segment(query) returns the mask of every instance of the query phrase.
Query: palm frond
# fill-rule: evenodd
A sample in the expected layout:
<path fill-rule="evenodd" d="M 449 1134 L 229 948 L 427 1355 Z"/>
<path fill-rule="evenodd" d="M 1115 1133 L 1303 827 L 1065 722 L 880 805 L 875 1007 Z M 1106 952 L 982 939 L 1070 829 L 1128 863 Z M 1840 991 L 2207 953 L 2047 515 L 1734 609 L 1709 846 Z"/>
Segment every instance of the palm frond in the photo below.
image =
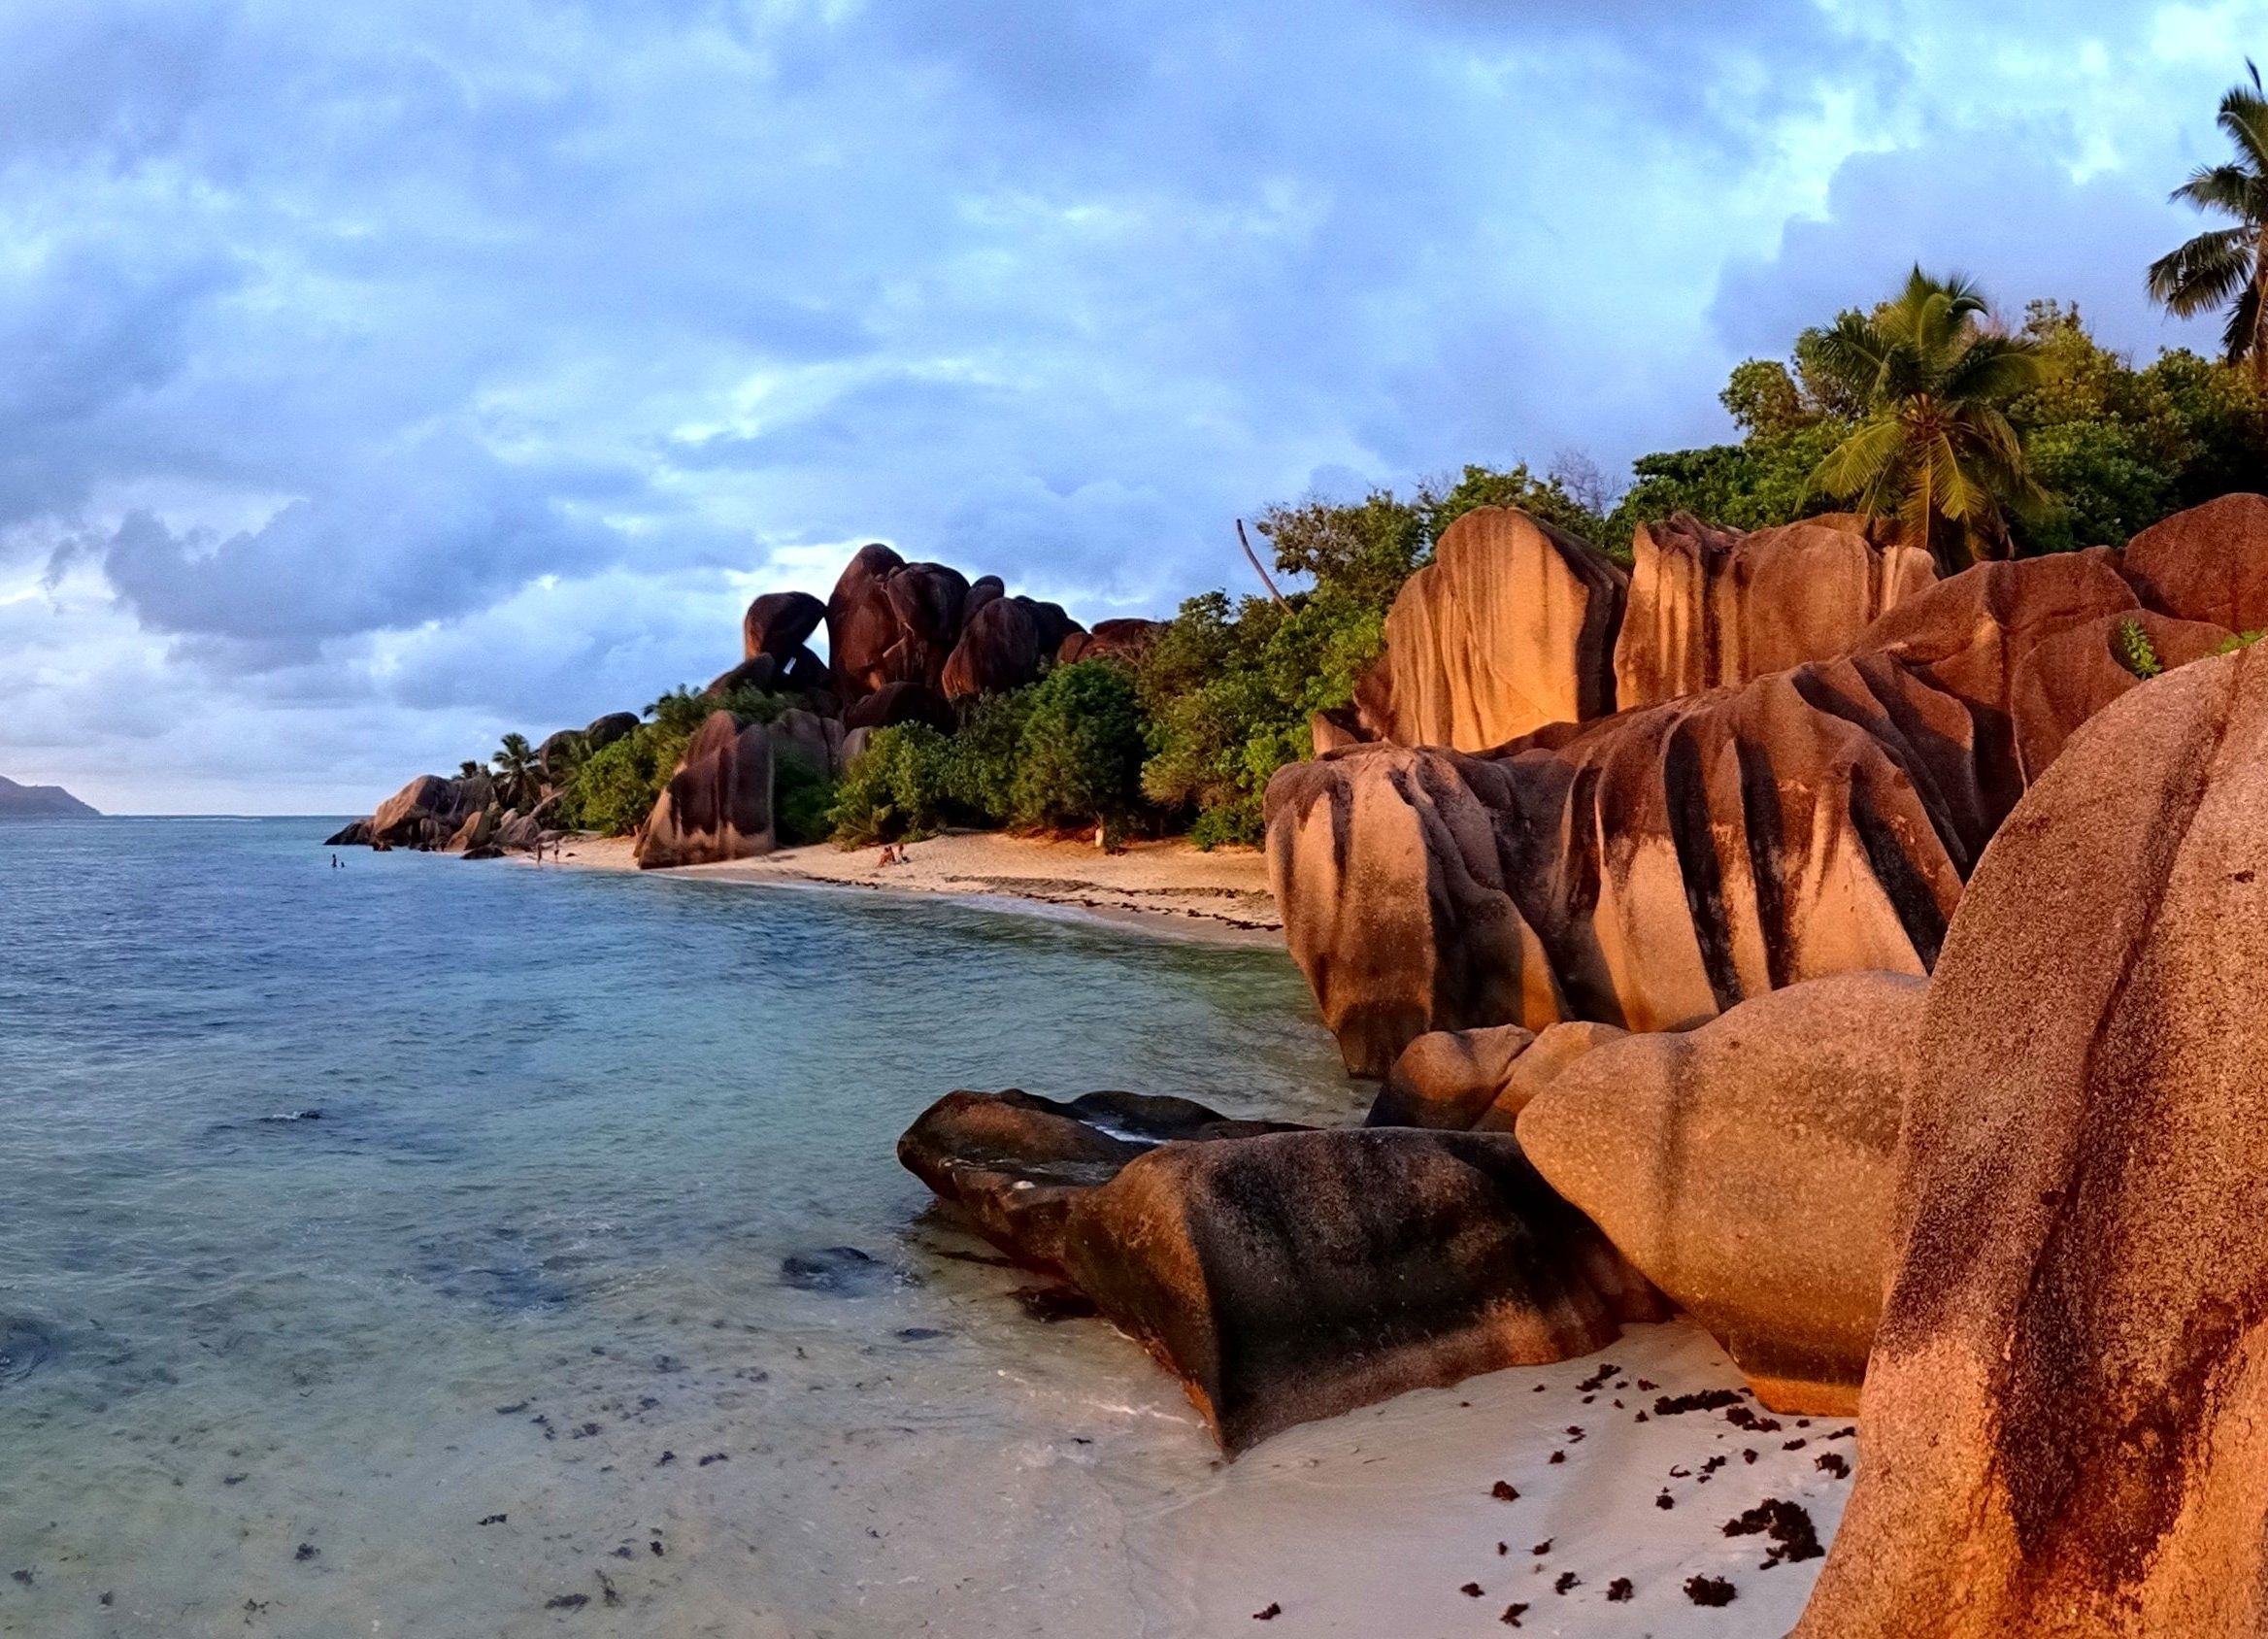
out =
<path fill-rule="evenodd" d="M 2234 163 L 2199 167 L 2169 197 L 2172 202 L 2185 203 L 2205 212 L 2217 212 L 2246 223 L 2259 217 L 2264 197 L 2268 197 L 2268 182 Z"/>
<path fill-rule="evenodd" d="M 2148 280 L 2151 296 L 2178 317 L 2186 318 L 2223 305 L 2252 278 L 2252 249 L 2246 228 L 2230 228 L 2199 234 L 2150 266 Z"/>
<path fill-rule="evenodd" d="M 1809 485 L 1810 493 L 1842 499 L 1862 498 L 1877 485 L 1895 462 L 1905 438 L 1905 426 L 1893 416 L 1880 416 L 1863 422 L 1830 452 L 1812 473 Z"/>
<path fill-rule="evenodd" d="M 1976 400 L 1994 401 L 2014 396 L 2040 383 L 2046 365 L 2034 343 L 2006 336 L 1981 336 L 1961 352 L 1947 371 L 1941 390 L 1945 399 L 1956 401 Z"/>
<path fill-rule="evenodd" d="M 2257 86 L 2249 90 L 2241 85 L 2231 89 L 2222 99 L 2217 122 L 2249 160 L 2255 176 L 2268 176 L 2268 98 Z"/>

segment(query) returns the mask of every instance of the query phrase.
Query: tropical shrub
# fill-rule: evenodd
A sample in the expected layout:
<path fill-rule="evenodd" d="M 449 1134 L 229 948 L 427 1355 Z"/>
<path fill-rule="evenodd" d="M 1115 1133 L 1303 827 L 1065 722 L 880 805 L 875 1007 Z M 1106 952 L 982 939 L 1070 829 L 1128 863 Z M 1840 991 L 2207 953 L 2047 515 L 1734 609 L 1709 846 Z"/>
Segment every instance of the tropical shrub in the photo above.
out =
<path fill-rule="evenodd" d="M 1110 660 L 1084 660 L 1055 668 L 1030 691 L 1028 709 L 1017 747 L 1012 792 L 1012 817 L 1018 825 L 1039 828 L 1123 824 L 1137 810 L 1145 747 L 1136 680 L 1127 667 Z"/>
<path fill-rule="evenodd" d="M 949 800 L 947 789 L 951 746 L 948 737 L 924 723 L 905 723 L 878 729 L 846 770 L 831 809 L 831 835 L 847 847 L 911 840 L 934 834 L 945 823 Z"/>

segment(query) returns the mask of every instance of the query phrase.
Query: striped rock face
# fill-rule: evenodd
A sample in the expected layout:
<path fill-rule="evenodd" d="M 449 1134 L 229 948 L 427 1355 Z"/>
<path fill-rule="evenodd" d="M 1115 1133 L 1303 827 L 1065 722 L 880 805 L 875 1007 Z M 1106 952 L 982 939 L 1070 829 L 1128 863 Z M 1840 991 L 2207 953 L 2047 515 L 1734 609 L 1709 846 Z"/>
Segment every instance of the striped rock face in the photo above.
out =
<path fill-rule="evenodd" d="M 2129 692 L 2082 728 L 2006 823 L 1970 884 L 1929 989 L 1898 1185 L 1892 1280 L 1863 1398 L 1863 1462 L 1849 1513 L 1801 1628 L 1802 1639 L 2260 1634 L 2268 1619 L 2268 1216 L 2261 1213 L 2261 1156 L 2268 1152 L 2268 1016 L 2259 991 L 2268 964 L 2268 657 L 2256 649 L 2185 667 Z"/>
<path fill-rule="evenodd" d="M 1641 1031 L 1691 1027 L 1752 996 L 1806 980 L 1866 970 L 1926 975 L 1974 864 L 2025 787 L 2028 758 L 2044 767 L 2079 715 L 2116 696 L 2124 685 L 2101 675 L 2108 631 L 2145 612 L 2108 551 L 1978 566 L 1907 599 L 1870 627 L 1851 653 L 1588 722 L 1556 724 L 1483 753 L 1365 743 L 1281 771 L 1268 790 L 1270 870 L 1290 944 L 1354 1073 L 1380 1075 L 1422 1032 L 1586 1020 Z M 2195 631 L 2165 621 L 2170 664 L 2201 651 Z M 2030 737 L 2018 736 L 2019 697 L 2032 702 Z"/>

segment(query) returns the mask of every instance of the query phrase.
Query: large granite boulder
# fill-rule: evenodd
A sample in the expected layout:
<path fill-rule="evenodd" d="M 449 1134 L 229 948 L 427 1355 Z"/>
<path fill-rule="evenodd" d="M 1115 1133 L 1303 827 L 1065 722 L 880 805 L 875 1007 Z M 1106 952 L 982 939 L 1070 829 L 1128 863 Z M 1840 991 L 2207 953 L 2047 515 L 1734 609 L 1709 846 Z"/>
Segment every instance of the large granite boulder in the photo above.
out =
<path fill-rule="evenodd" d="M 594 753 L 626 737 L 641 726 L 641 719 L 637 713 L 616 712 L 594 719 L 582 731 L 586 753 Z"/>
<path fill-rule="evenodd" d="M 486 808 L 494 799 L 493 782 L 485 774 L 452 779 L 428 775 L 416 778 L 379 807 L 369 820 L 368 836 L 371 843 L 396 847 L 438 849 L 449 843 L 471 816 Z"/>
<path fill-rule="evenodd" d="M 799 590 L 762 594 L 751 602 L 744 617 L 744 659 L 767 654 L 783 666 L 805 651 L 807 644 L 826 617 L 826 605 L 817 598 Z"/>
<path fill-rule="evenodd" d="M 1892 1282 L 1868 1369 L 1858 1485 L 1798 1634 L 1804 1639 L 2065 1639 L 2075 1636 L 2256 1636 L 2268 1622 L 2268 1216 L 2261 1213 L 2261 1157 L 2268 1153 L 2268 1014 L 2259 997 L 2268 962 L 2268 653 L 2256 649 L 2185 666 L 2125 694 L 2080 730 L 2006 824 L 1972 880 L 1930 987 L 1903 1144 Z"/>
<path fill-rule="evenodd" d="M 1872 656 L 1824 663 L 1594 723 L 1540 733 L 1485 755 L 1369 746 L 1285 768 L 1270 784 L 1267 802 L 1270 875 L 1287 939 L 1353 1074 L 1381 1075 L 1412 1039 L 1425 1032 L 1584 1019 L 1642 1031 L 1689 1027 L 1750 996 L 1809 978 L 1872 969 L 1926 973 L 1971 860 L 1990 834 L 1973 788 L 1957 786 L 1968 715 L 1892 663 Z"/>
<path fill-rule="evenodd" d="M 1580 1272 L 1575 1249 L 1585 1227 L 1550 1193 L 1509 1137 L 1372 1128 L 1284 1133 L 1228 1142 L 1165 1145 L 1127 1163 L 1112 1182 L 1073 1201 L 1064 1225 L 1064 1264 L 1073 1281 L 1114 1321 L 1176 1373 L 1224 1449 L 1233 1454 L 1295 1423 L 1339 1414 L 1417 1388 L 1443 1387 L 1479 1372 L 1566 1359 L 1600 1349 L 1619 1333 L 1609 1304 Z"/>
<path fill-rule="evenodd" d="M 1533 929 L 1512 903 L 1495 845 L 1494 818 L 1463 779 L 1462 761 L 1451 753 L 1390 746 L 1365 746 L 1279 771 L 1267 789 L 1267 850 L 1273 894 L 1283 914 L 1287 944 L 1305 973 L 1351 1073 L 1382 1077 L 1411 1040 L 1429 1031 L 1516 1023 L 1534 1029 L 1569 1015 L 1551 961 Z"/>
<path fill-rule="evenodd" d="M 324 847 L 369 846 L 372 841 L 371 821 L 367 818 L 353 820 L 326 839 Z"/>
<path fill-rule="evenodd" d="M 1904 974 L 1852 974 L 1812 981 L 1747 1001 L 1693 1032 L 1630 1036 L 1596 1047 L 1560 1071 L 1528 1104 L 1516 1124 L 1521 1148 L 1551 1187 L 1587 1216 L 1645 1276 L 1718 1336 L 1768 1406 L 1804 1413 L 1855 1411 L 1889 1264 L 1894 1156 L 1927 985 Z"/>
<path fill-rule="evenodd" d="M 1552 1024 L 1538 1032 L 1530 1045 L 1510 1063 L 1494 1098 L 1472 1124 L 1472 1131 L 1516 1131 L 1518 1117 L 1565 1069 L 1599 1046 L 1623 1038 L 1628 1033 L 1613 1025 L 1584 1020 L 1570 1020 Z"/>
<path fill-rule="evenodd" d="M 1624 710 L 1750 680 L 1851 650 L 1874 619 L 1935 583 L 1935 564 L 1926 550 L 1905 546 L 1877 547 L 1856 530 L 1813 520 L 1748 533 L 1710 526 L 1683 513 L 1665 521 L 1638 526 L 1628 598 L 1615 649 L 1616 701 Z"/>
<path fill-rule="evenodd" d="M 1030 599 L 999 596 L 984 603 L 970 619 L 944 667 L 940 684 L 946 698 L 958 701 L 1020 687 L 1036 680 L 1051 652 L 1044 648 L 1041 621 Z"/>
<path fill-rule="evenodd" d="M 2108 552 L 1981 565 L 1910 597 L 1871 625 L 1852 653 L 1590 722 L 1555 724 L 1482 753 L 1365 744 L 1282 770 L 1267 795 L 1270 873 L 1288 941 L 1353 1072 L 1379 1076 L 1419 1033 L 1584 1019 L 1645 1031 L 1690 1026 L 1768 989 L 1847 971 L 1928 972 L 1970 869 L 2025 786 L 2015 731 L 2016 678 L 2033 652 L 2057 634 L 2142 611 Z"/>
<path fill-rule="evenodd" d="M 810 771 L 831 778 L 839 776 L 845 764 L 843 751 L 846 730 L 842 719 L 820 716 L 801 708 L 787 708 L 771 725 L 776 756 L 799 758 Z"/>
<path fill-rule="evenodd" d="M 2127 544 L 2123 556 L 2124 572 L 2149 607 L 2181 619 L 2212 623 L 2241 634 L 2268 631 L 2268 495 L 2230 494 L 2176 515 L 2136 534 Z"/>
<path fill-rule="evenodd" d="M 2143 682 L 2126 648 L 2138 631 L 2162 669 L 2169 670 L 2219 652 L 2231 645 L 2232 633 L 2219 625 L 2179 619 L 2148 610 L 2137 610 L 2068 628 L 2037 644 L 2017 666 L 2012 688 L 2011 717 L 2017 758 L 2025 786 L 2038 780 L 2080 725 Z"/>
<path fill-rule="evenodd" d="M 499 816 L 493 808 L 484 808 L 469 815 L 442 847 L 444 852 L 459 853 L 473 853 L 487 850 L 494 841 Z"/>
<path fill-rule="evenodd" d="M 1544 1187 L 1511 1136 L 1430 1133 L 1412 1129 L 1311 1130 L 1230 1121 L 1190 1101 L 1097 1093 L 1071 1102 L 957 1092 L 930 1108 L 900 1141 L 900 1159 L 1018 1261 L 1066 1277 L 1180 1378 L 1230 1454 L 1290 1424 L 1505 1365 L 1563 1359 L 1598 1348 L 1618 1334 L 1618 1318 L 1658 1318 L 1655 1295 L 1633 1279 L 1590 1224 Z"/>
<path fill-rule="evenodd" d="M 633 856 L 642 870 L 718 862 L 771 853 L 774 846 L 771 811 L 774 761 L 771 730 L 760 722 L 742 725 L 730 711 L 713 712 L 688 743 L 684 758 L 636 838 Z"/>
<path fill-rule="evenodd" d="M 702 692 L 710 696 L 720 696 L 741 688 L 767 690 L 773 687 L 779 677 L 782 663 L 770 654 L 758 653 L 747 658 L 710 680 Z"/>
<path fill-rule="evenodd" d="M 1518 1025 L 1503 1025 L 1475 1030 L 1432 1031 L 1417 1036 L 1394 1060 L 1367 1115 L 1366 1126 L 1413 1126 L 1451 1131 L 1470 1131 L 1500 1096 L 1514 1067 L 1537 1039 L 1534 1033 Z"/>
<path fill-rule="evenodd" d="M 2100 548 L 2079 552 L 1978 564 L 1905 601 L 1867 629 L 1859 648 L 1891 655 L 1932 688 L 1961 703 L 1971 717 L 1973 745 L 1955 753 L 1975 769 L 1980 822 L 1995 826 L 2022 794 L 2023 776 L 2014 741 L 2014 704 L 2017 675 L 2033 648 L 2067 630 L 2140 612 L 2140 603 L 2120 574 L 2117 553 Z"/>
<path fill-rule="evenodd" d="M 921 722 L 948 732 L 957 721 L 951 705 L 934 689 L 917 682 L 890 683 L 853 702 L 840 718 L 846 730 L 874 729 L 909 722 Z"/>
<path fill-rule="evenodd" d="M 1628 582 L 1622 570 L 1591 546 L 1517 509 L 1485 508 L 1462 516 L 1443 533 L 1433 560 L 1406 582 L 1386 618 L 1384 652 L 1359 682 L 1355 702 L 1369 737 L 1406 745 L 1484 751 L 1551 723 L 1594 719 L 1615 710 L 1614 652 Z"/>
<path fill-rule="evenodd" d="M 1167 622 L 1132 618 L 1100 620 L 1090 631 L 1074 630 L 1061 641 L 1054 657 L 1059 664 L 1070 664 L 1084 659 L 1114 658 L 1137 665 L 1154 644 Z"/>
<path fill-rule="evenodd" d="M 939 1196 L 961 1210 L 980 1233 L 1022 1264 L 1063 1276 L 1062 1227 L 1071 1203 L 1080 1193 L 1112 1180 L 1125 1163 L 1164 1141 L 1192 1142 L 1291 1129 L 1281 1124 L 1235 1121 L 1192 1100 L 1120 1092 L 1096 1092 L 1063 1102 L 1012 1089 L 996 1093 L 954 1091 L 926 1109 L 897 1143 L 898 1159 Z"/>

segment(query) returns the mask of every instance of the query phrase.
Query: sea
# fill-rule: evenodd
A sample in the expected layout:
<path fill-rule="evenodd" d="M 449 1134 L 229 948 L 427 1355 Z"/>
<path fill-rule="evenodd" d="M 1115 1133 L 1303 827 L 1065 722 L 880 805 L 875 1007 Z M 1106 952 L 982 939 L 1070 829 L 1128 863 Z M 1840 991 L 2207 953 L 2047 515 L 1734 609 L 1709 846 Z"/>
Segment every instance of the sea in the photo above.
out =
<path fill-rule="evenodd" d="M 987 1635 L 1176 1632 L 1183 1621 L 1141 1543 L 1144 1524 L 1218 1483 L 1222 1464 L 1174 1382 L 1101 1321 L 1040 1322 L 1014 1294 L 1031 1282 L 951 1222 L 893 1156 L 898 1132 L 953 1087 L 1184 1093 L 1235 1115 L 1341 1121 L 1361 1109 L 1295 969 L 1278 948 L 1155 935 L 1031 908 L 321 848 L 334 819 L 0 822 L 0 1633 L 12 1635 Z"/>

